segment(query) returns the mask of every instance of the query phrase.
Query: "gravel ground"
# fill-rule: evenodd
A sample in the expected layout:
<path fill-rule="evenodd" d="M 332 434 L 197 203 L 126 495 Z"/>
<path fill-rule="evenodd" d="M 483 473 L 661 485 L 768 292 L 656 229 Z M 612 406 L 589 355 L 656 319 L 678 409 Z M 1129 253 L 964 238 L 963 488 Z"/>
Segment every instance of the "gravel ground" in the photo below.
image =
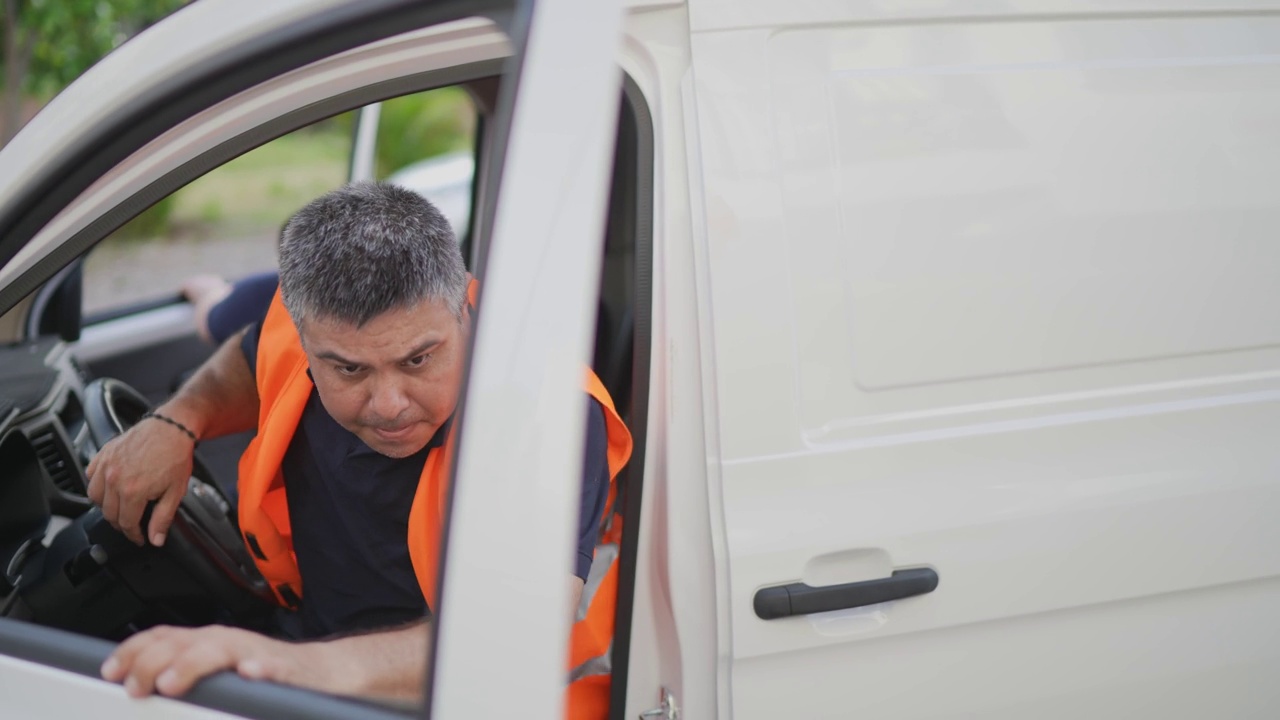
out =
<path fill-rule="evenodd" d="M 276 263 L 274 233 L 261 233 L 236 237 L 109 241 L 92 250 L 87 257 L 84 274 L 84 311 L 90 313 L 177 293 L 183 280 L 194 274 L 213 273 L 232 279 L 260 270 L 272 268 Z"/>

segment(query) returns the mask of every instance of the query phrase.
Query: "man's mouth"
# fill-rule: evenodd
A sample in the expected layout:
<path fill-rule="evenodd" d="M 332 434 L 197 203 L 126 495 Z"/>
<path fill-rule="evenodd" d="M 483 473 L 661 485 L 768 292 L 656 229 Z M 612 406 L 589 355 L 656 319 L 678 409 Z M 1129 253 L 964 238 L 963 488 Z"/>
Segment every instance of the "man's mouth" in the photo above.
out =
<path fill-rule="evenodd" d="M 380 439 L 388 441 L 396 441 L 403 440 L 411 434 L 417 423 L 409 423 L 398 426 L 385 428 L 379 427 L 373 427 L 375 433 Z"/>

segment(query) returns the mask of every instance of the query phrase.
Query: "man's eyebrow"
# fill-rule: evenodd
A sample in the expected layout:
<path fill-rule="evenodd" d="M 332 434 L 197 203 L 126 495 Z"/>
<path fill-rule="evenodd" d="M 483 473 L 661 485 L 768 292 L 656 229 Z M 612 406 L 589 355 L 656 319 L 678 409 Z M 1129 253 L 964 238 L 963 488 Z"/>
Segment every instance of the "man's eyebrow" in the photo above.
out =
<path fill-rule="evenodd" d="M 417 357 L 433 349 L 442 343 L 442 340 L 437 338 L 429 338 L 421 343 L 415 348 L 400 359 L 401 363 Z"/>
<path fill-rule="evenodd" d="M 429 338 L 421 343 L 401 358 L 398 362 L 405 362 L 431 350 L 440 345 L 443 341 L 437 338 Z M 345 358 L 333 351 L 325 351 L 316 354 L 317 359 L 328 360 L 344 365 L 363 366 L 363 363 Z"/>
<path fill-rule="evenodd" d="M 318 359 L 330 360 L 342 365 L 361 366 L 364 364 L 362 363 L 347 359 L 332 351 L 323 352 L 315 354 Z"/>

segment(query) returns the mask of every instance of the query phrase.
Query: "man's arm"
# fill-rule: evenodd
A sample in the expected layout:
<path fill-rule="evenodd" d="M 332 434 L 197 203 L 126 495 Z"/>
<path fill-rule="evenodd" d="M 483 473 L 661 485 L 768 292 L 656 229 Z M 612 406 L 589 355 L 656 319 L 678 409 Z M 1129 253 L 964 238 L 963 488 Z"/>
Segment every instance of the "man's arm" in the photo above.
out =
<path fill-rule="evenodd" d="M 427 663 L 427 650 L 432 626 L 426 620 L 394 629 L 303 643 L 287 642 L 242 629 L 219 626 L 196 628 L 159 627 L 134 635 L 119 646 L 101 667 L 102 678 L 112 682 L 122 682 L 131 697 L 144 697 L 155 692 L 172 697 L 184 695 L 199 679 L 223 670 L 231 670 L 248 679 L 265 680 L 337 694 L 385 700 L 421 702 Z M 580 578 L 570 576 L 572 613 L 576 613 L 584 582 Z"/>
<path fill-rule="evenodd" d="M 144 697 L 154 692 L 173 697 L 185 694 L 200 678 L 229 669 L 248 679 L 272 681 L 342 695 L 421 702 L 431 625 L 425 620 L 401 628 L 322 641 L 294 643 L 273 639 L 247 630 L 218 626 L 195 628 L 158 627 L 136 635 L 122 643 L 101 667 L 103 679 L 124 683 L 126 691 L 133 697 Z"/>
<path fill-rule="evenodd" d="M 178 429 L 160 421 L 143 421 L 103 447 L 87 468 L 89 498 L 102 508 L 105 519 L 135 543 L 143 543 L 141 520 L 148 501 L 157 501 L 147 532 L 153 544 L 161 545 L 184 494 L 191 472 L 194 443 Z M 259 401 L 253 375 L 240 349 L 242 332 L 230 337 L 175 395 L 155 411 L 186 426 L 201 440 L 251 429 L 256 426 Z"/>
<path fill-rule="evenodd" d="M 210 439 L 255 428 L 258 420 L 259 400 L 254 376 L 241 349 L 241 344 L 245 331 L 241 330 L 230 337 L 215 352 L 178 391 L 175 395 L 156 410 L 185 424 L 202 439 Z"/>

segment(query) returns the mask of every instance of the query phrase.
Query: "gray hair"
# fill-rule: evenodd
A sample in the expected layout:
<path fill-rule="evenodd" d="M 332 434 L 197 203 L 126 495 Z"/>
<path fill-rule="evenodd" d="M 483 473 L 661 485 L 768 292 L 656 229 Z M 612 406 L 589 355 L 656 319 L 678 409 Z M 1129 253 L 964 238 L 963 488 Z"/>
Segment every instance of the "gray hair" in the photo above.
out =
<path fill-rule="evenodd" d="M 279 247 L 281 296 L 296 326 L 312 315 L 360 326 L 386 311 L 412 307 L 425 300 L 444 301 L 460 319 L 467 292 L 467 277 L 461 254 L 450 224 L 434 205 L 415 192 L 385 183 L 356 183 L 339 188 L 309 203 L 292 217 L 282 230 Z"/>

